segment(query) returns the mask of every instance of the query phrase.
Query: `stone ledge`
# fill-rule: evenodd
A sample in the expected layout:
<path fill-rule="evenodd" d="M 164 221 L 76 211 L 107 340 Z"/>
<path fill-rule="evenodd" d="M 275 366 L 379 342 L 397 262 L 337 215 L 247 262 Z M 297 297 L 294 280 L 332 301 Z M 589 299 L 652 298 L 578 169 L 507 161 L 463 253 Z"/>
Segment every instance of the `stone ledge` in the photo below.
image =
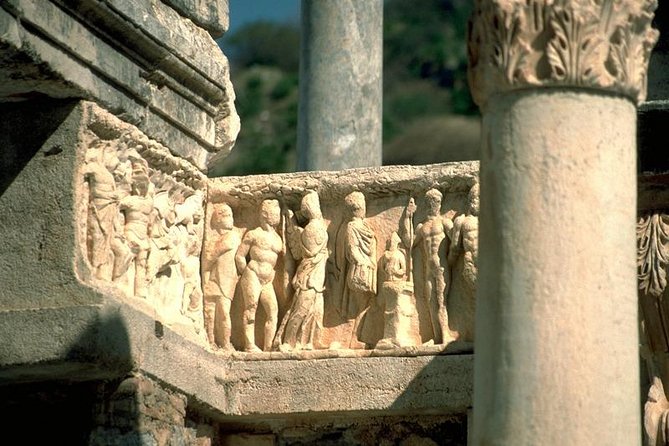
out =
<path fill-rule="evenodd" d="M 6 383 L 54 379 L 73 373 L 69 378 L 79 380 L 120 377 L 132 372 L 142 373 L 187 396 L 191 405 L 205 411 L 215 418 L 244 421 L 250 415 L 255 420 L 280 418 L 303 414 L 332 416 L 353 414 L 448 414 L 463 413 L 471 406 L 473 355 L 457 355 L 398 357 L 341 358 L 300 360 L 247 361 L 221 358 L 188 340 L 143 313 L 113 299 L 106 299 L 105 305 L 22 311 L 7 311 L 0 313 L 0 337 L 8 340 L 0 350 L 0 375 Z"/>

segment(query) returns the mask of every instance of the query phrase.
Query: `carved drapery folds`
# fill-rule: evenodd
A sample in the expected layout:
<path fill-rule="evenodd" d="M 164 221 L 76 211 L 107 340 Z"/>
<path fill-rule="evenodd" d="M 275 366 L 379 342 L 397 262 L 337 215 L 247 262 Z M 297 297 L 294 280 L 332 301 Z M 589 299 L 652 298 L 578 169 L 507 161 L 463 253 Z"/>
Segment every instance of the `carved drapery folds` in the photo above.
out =
<path fill-rule="evenodd" d="M 638 103 L 644 100 L 646 95 L 646 77 L 650 53 L 660 33 L 650 27 L 658 0 L 478 0 L 474 14 L 470 23 L 468 48 L 469 54 L 469 82 L 475 102 L 483 107 L 491 94 L 530 87 L 553 86 L 602 89 L 624 95 Z"/>

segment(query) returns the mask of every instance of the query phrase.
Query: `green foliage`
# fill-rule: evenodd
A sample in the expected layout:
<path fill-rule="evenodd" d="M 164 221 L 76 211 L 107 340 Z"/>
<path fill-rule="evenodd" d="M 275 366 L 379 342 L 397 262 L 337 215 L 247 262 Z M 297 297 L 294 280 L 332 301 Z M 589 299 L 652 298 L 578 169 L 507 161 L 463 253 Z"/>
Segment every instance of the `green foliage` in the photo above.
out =
<path fill-rule="evenodd" d="M 287 172 L 294 169 L 297 133 L 297 75 L 287 73 L 276 67 L 254 66 L 234 74 L 233 81 L 236 86 L 237 99 L 236 106 L 242 122 L 242 127 L 235 146 L 230 156 L 219 166 L 209 173 L 213 176 Z"/>
<path fill-rule="evenodd" d="M 473 6 L 473 0 L 385 0 L 384 5 L 384 105 L 383 119 L 384 150 L 392 150 L 409 135 L 417 148 L 440 141 L 436 134 L 431 140 L 420 141 L 420 135 L 426 127 L 423 122 L 435 122 L 434 117 L 456 114 L 473 115 L 477 113 L 468 90 L 466 77 L 467 57 L 466 44 L 467 22 Z M 296 156 L 299 48 L 299 28 L 296 24 L 267 22 L 260 21 L 246 25 L 234 34 L 223 39 L 223 45 L 233 65 L 233 81 L 237 96 L 236 106 L 242 122 L 242 129 L 232 155 L 211 173 L 218 175 L 282 172 L 294 170 Z M 430 125 L 431 134 L 439 125 Z"/>
<path fill-rule="evenodd" d="M 244 26 L 228 38 L 224 39 L 224 45 L 229 46 L 232 59 L 239 68 L 246 68 L 256 65 L 273 66 L 290 73 L 297 73 L 299 66 L 299 28 L 296 24 L 264 21 L 257 21 Z"/>

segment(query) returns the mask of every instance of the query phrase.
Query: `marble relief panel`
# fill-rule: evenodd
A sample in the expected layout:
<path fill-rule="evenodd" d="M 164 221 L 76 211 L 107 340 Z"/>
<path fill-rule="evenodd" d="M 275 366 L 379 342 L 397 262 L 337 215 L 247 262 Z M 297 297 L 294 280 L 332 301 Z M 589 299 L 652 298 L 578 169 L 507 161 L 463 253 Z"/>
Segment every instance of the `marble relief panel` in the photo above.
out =
<path fill-rule="evenodd" d="M 112 294 L 133 299 L 156 315 L 157 320 L 169 325 L 180 325 L 197 338 L 203 337 L 203 305 L 200 263 L 203 233 L 204 202 L 206 187 L 205 177 L 186 162 L 170 155 L 167 149 L 126 124 L 120 122 L 112 117 L 102 114 L 90 119 L 92 123 L 82 131 L 82 156 L 78 188 L 81 198 L 79 213 L 81 220 L 79 239 L 86 268 L 79 272 L 83 280 Z"/>
<path fill-rule="evenodd" d="M 319 172 L 212 179 L 209 183 L 202 264 L 206 332 L 209 345 L 215 350 L 252 352 L 269 351 L 288 353 L 315 351 L 442 351 L 448 344 L 472 345 L 475 301 L 478 221 L 477 164 L 460 163 L 418 167 L 401 166 L 333 172 Z"/>

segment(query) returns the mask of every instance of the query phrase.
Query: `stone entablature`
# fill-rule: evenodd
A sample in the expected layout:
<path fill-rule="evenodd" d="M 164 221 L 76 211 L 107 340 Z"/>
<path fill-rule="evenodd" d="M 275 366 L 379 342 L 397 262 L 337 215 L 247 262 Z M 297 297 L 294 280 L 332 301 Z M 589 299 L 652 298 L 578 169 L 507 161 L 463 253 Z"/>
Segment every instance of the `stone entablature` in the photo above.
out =
<path fill-rule="evenodd" d="M 195 23 L 209 20 L 201 15 L 218 14 L 220 23 L 209 29 L 220 33 L 227 23 L 227 1 L 209 2 L 212 8 L 202 8 L 186 0 L 173 0 L 174 9 L 165 2 L 136 2 L 124 0 L 73 0 L 57 1 L 9 0 L 0 4 L 0 41 L 4 45 L 0 65 L 0 101 L 17 101 L 43 96 L 58 98 L 84 98 L 95 102 L 126 121 L 134 124 L 151 138 L 165 145 L 175 155 L 186 159 L 204 172 L 212 161 L 228 155 L 239 131 L 239 120 L 234 105 L 235 95 L 229 76 L 229 63 L 210 34 Z M 189 20 L 188 10 L 196 22 Z"/>
<path fill-rule="evenodd" d="M 491 94 L 537 87 L 566 87 L 604 90 L 625 96 L 639 104 L 646 98 L 646 77 L 650 55 L 659 33 L 650 26 L 658 0 L 621 1 L 617 0 L 478 0 L 470 26 L 469 40 L 470 84 L 474 100 L 483 107 Z"/>

